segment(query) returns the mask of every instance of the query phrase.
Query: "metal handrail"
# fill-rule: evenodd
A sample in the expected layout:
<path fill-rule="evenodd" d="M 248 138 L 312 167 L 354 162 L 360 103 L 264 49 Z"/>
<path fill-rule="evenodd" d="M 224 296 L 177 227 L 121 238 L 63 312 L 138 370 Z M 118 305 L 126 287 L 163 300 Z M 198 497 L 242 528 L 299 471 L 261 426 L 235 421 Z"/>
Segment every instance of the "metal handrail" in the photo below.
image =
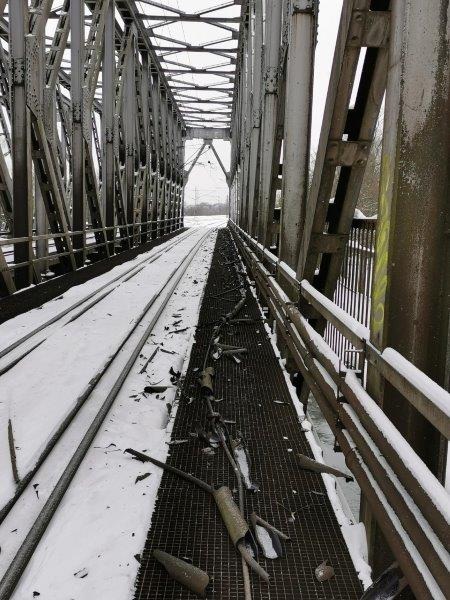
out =
<path fill-rule="evenodd" d="M 58 237 L 71 237 L 82 234 L 85 236 L 100 231 L 127 229 L 127 233 L 126 237 L 117 236 L 111 240 L 107 239 L 102 242 L 87 243 L 81 248 L 71 248 L 70 251 L 53 252 L 40 257 L 34 257 L 28 261 L 23 261 L 19 263 L 11 262 L 0 268 L 0 273 L 10 271 L 47 261 L 53 261 L 63 256 L 67 256 L 72 252 L 73 254 L 85 252 L 90 252 L 97 248 L 104 247 L 119 240 L 128 240 L 133 237 L 142 233 L 142 227 L 149 225 L 163 226 L 182 220 L 178 217 L 174 217 L 155 221 L 140 222 L 132 224 L 116 225 L 110 227 L 100 228 L 91 228 L 84 231 L 80 231 L 52 234 L 45 234 L 35 235 L 23 238 L 13 238 L 4 240 L 0 240 L 0 246 L 23 242 L 32 242 L 44 239 L 52 239 Z"/>
<path fill-rule="evenodd" d="M 450 496 L 367 392 L 353 371 L 343 366 L 341 361 L 318 332 L 313 329 L 297 307 L 296 302 L 292 302 L 262 262 L 273 257 L 261 252 L 261 246 L 231 221 L 231 227 L 255 279 L 280 327 L 280 332 L 307 383 L 312 391 L 345 456 L 347 464 L 354 474 L 391 548 L 417 597 L 434 599 L 441 589 L 444 593 L 449 584 L 450 514 Z M 303 298 L 314 301 L 314 308 L 326 319 L 331 321 L 342 333 L 361 346 L 369 361 L 415 406 L 448 437 L 450 426 L 450 395 L 392 349 L 381 352 L 370 344 L 368 330 L 308 283 L 295 280 L 296 286 Z M 292 274 L 279 263 L 275 263 L 276 271 L 284 270 L 292 280 Z"/>
<path fill-rule="evenodd" d="M 450 440 L 450 394 L 443 388 L 434 382 L 414 365 L 391 348 L 386 348 L 382 352 L 370 343 L 370 333 L 368 328 L 362 325 L 355 319 L 346 313 L 331 300 L 317 290 L 307 281 L 292 280 L 292 275 L 281 262 L 277 262 L 276 256 L 267 251 L 265 256 L 287 279 L 296 285 L 302 295 L 325 319 L 331 323 L 357 348 L 363 350 L 368 361 L 375 366 L 386 379 L 445 437 Z M 246 239 L 256 250 L 260 250 L 261 245 L 235 224 L 231 222 L 236 231 Z M 407 370 L 411 377 L 406 377 Z M 403 365 L 399 369 L 400 360 Z"/>
<path fill-rule="evenodd" d="M 96 232 L 133 228 L 140 226 L 165 223 L 180 220 L 179 216 L 170 218 L 154 221 L 149 221 L 134 223 L 128 223 L 124 224 L 98 228 L 89 228 L 79 231 L 73 231 L 69 230 L 66 232 L 53 233 L 25 236 L 27 237 L 7 238 L 0 239 L 0 246 L 26 242 L 43 240 L 78 235 L 86 235 L 90 233 L 96 233 Z"/>

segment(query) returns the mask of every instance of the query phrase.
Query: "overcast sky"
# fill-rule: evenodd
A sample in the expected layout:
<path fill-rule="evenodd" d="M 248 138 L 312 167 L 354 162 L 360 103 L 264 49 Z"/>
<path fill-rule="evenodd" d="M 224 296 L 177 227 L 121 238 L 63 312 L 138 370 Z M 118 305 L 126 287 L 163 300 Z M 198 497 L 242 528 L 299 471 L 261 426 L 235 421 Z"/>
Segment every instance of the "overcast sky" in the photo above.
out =
<path fill-rule="evenodd" d="M 312 127 L 312 149 L 317 147 L 328 84 L 337 31 L 342 4 L 342 0 L 320 0 L 318 35 L 318 43 L 316 49 Z M 221 170 L 214 156 L 211 151 L 206 151 L 192 171 L 185 192 L 186 202 L 190 204 L 197 202 L 209 202 L 214 203 L 220 200 L 225 201 L 228 196 L 228 188 Z M 175 24 L 171 26 L 171 36 L 185 38 L 194 43 L 199 42 L 198 37 L 202 32 L 195 29 L 198 25 L 191 23 L 186 23 L 183 30 L 177 29 Z M 230 143 L 216 140 L 214 144 L 227 169 L 229 168 Z M 186 159 L 194 156 L 202 143 L 201 139 L 186 142 Z M 192 7 L 192 2 L 186 3 L 182 0 L 166 0 L 166 4 L 188 11 L 187 3 Z M 195 0 L 195 10 L 199 10 L 207 5 L 218 5 L 219 1 L 205 0 Z M 215 29 L 213 40 L 227 34 Z M 226 14 L 218 12 L 214 16 Z M 214 62 L 220 57 L 212 57 Z"/>

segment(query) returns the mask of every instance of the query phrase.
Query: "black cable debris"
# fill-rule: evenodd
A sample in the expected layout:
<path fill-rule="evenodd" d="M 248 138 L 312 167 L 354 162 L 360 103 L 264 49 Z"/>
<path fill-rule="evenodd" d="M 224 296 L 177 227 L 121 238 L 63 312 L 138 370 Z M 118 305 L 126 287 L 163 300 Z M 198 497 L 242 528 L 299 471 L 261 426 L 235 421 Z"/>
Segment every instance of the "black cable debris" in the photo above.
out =
<path fill-rule="evenodd" d="M 221 399 L 215 397 L 214 382 L 216 371 L 213 364 L 229 358 L 239 365 L 248 352 L 248 348 L 224 343 L 220 341 L 229 329 L 255 321 L 247 317 L 239 316 L 247 301 L 247 289 L 244 269 L 229 231 L 228 238 L 218 250 L 223 260 L 222 267 L 229 270 L 230 282 L 223 291 L 215 296 L 221 300 L 229 300 L 234 304 L 227 313 L 220 315 L 217 321 L 201 325 L 213 327 L 198 379 L 203 399 L 207 408 L 207 424 L 196 423 L 194 435 L 205 444 L 210 453 L 214 453 L 218 448 L 222 449 L 236 477 L 238 496 L 238 505 L 234 500 L 230 488 L 225 485 L 215 487 L 191 475 L 130 448 L 125 451 L 138 460 L 152 463 L 200 487 L 213 496 L 231 540 L 241 555 L 245 596 L 246 600 L 252 600 L 249 567 L 265 581 L 269 582 L 269 574 L 257 563 L 258 551 L 258 538 L 264 557 L 275 558 L 282 555 L 280 538 L 290 539 L 253 513 L 251 517 L 254 535 L 245 518 L 244 487 L 251 492 L 259 491 L 259 486 L 250 479 L 250 456 L 242 433 L 238 432 L 236 439 L 231 436 L 227 426 L 230 421 L 224 418 L 216 408 Z M 175 557 L 162 553 L 168 573 L 175 579 L 186 585 L 177 575 L 182 568 Z M 261 529 L 265 529 L 273 540 L 272 547 L 278 549 L 275 556 L 268 554 L 264 546 Z M 205 297 L 205 301 L 214 299 L 214 295 Z M 233 293 L 235 298 L 224 298 Z"/>
<path fill-rule="evenodd" d="M 215 262 L 220 268 L 220 290 L 204 295 L 202 311 L 214 318 L 196 326 L 196 334 L 208 327 L 208 332 L 199 337 L 195 360 L 188 371 L 191 389 L 199 385 L 201 404 L 189 413 L 189 420 L 177 432 L 172 444 L 180 447 L 177 453 L 189 452 L 190 440 L 195 439 L 201 444 L 207 467 L 206 482 L 189 473 L 193 466 L 189 460 L 183 470 L 130 448 L 125 451 L 138 460 L 152 463 L 206 492 L 205 500 L 195 500 L 209 513 L 207 496 L 211 497 L 235 548 L 241 557 L 242 577 L 238 585 L 243 587 L 245 600 L 259 599 L 264 582 L 269 582 L 269 574 L 259 563 L 258 555 L 268 560 L 284 557 L 283 546 L 289 537 L 252 511 L 257 505 L 274 514 L 275 506 L 280 506 L 285 511 L 287 524 L 301 523 L 304 519 L 315 518 L 329 510 L 325 493 L 311 488 L 292 490 L 292 497 L 284 485 L 282 494 L 268 484 L 267 473 L 259 475 L 265 483 L 260 486 L 252 477 L 251 450 L 243 433 L 245 423 L 239 423 L 245 413 L 239 414 L 232 420 L 221 414 L 231 405 L 235 405 L 236 399 L 232 394 L 233 384 L 228 384 L 230 371 L 229 361 L 233 361 L 232 374 L 241 372 L 247 385 L 257 374 L 254 364 L 254 349 L 238 333 L 246 331 L 249 324 L 264 324 L 266 319 L 257 316 L 253 310 L 246 314 L 246 306 L 254 306 L 246 272 L 229 229 L 222 231 L 217 240 Z M 296 471 L 309 472 L 304 478 L 317 477 L 322 473 L 348 478 L 347 474 L 322 464 L 289 448 Z M 161 547 L 162 562 L 171 578 L 186 586 L 182 578 L 183 568 L 182 555 L 178 558 L 166 553 L 172 547 Z M 334 569 L 324 555 L 311 568 L 311 577 L 322 585 L 330 579 L 334 580 Z M 227 464 L 232 469 L 231 481 L 225 481 L 226 476 L 214 472 L 213 463 L 228 473 Z M 179 390 L 189 406 L 194 400 L 195 392 Z M 199 572 L 193 566 L 192 571 L 194 579 L 198 575 L 201 587 L 207 576 L 203 571 Z M 255 495 L 247 514 L 246 493 Z M 155 556 L 154 541 L 149 537 L 149 555 Z M 251 582 L 251 570 L 263 581 Z M 272 400 L 287 405 L 284 394 L 282 400 Z M 255 404 L 260 406 L 261 398 L 255 397 Z M 170 507 L 170 519 L 177 516 Z M 188 517 L 184 513 L 179 516 L 181 522 Z M 205 593 L 206 587 L 199 589 L 198 595 Z M 164 546 L 166 532 L 159 543 Z M 243 393 L 240 400 L 247 400 Z M 287 449 L 280 446 L 280 453 Z M 217 283 L 208 288 L 212 291 Z M 336 564 L 334 554 L 331 561 Z"/>

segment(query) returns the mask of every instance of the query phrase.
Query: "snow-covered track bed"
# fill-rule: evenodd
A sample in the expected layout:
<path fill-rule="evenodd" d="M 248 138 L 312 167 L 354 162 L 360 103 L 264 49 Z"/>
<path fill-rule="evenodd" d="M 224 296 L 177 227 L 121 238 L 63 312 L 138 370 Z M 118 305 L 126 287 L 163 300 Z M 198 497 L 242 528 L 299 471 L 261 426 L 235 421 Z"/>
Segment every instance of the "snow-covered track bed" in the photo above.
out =
<path fill-rule="evenodd" d="M 120 269 L 118 274 L 107 274 L 99 285 L 94 283 L 94 287 L 84 294 L 70 302 L 60 310 L 52 310 L 54 302 L 47 305 L 51 312 L 37 324 L 29 327 L 25 326 L 26 332 L 19 336 L 15 335 L 0 347 L 0 375 L 5 373 L 36 348 L 59 328 L 73 321 L 89 310 L 118 287 L 136 275 L 143 269 L 154 262 L 163 255 L 195 233 L 190 230 L 169 241 L 162 246 L 158 247 L 146 254 L 144 258 L 140 257 L 132 262 L 132 265 Z M 12 331 L 11 323 L 7 328 Z M 4 337 L 8 338 L 8 332 Z"/>
<path fill-rule="evenodd" d="M 212 229 L 198 229 L 183 236 L 137 265 L 108 283 L 114 287 L 106 295 L 107 285 L 103 286 L 70 311 L 66 311 L 63 317 L 65 325 L 37 345 L 1 378 L 2 388 L 12 392 L 14 379 L 17 387 L 21 388 L 21 399 L 33 397 L 33 386 L 25 381 L 22 387 L 16 379 L 27 374 L 27 368 L 39 361 L 52 344 L 57 352 L 64 353 L 64 341 L 73 340 L 76 351 L 69 358 L 81 361 L 76 385 L 67 386 L 67 378 L 60 376 L 64 360 L 55 366 L 55 378 L 48 386 L 57 402 L 46 403 L 44 388 L 33 401 L 21 407 L 14 395 L 8 399 L 7 411 L 0 403 L 1 446 L 0 471 L 1 484 L 0 499 L 1 515 L 0 536 L 2 551 L 0 558 L 0 599 L 9 598 L 40 541 L 83 460 L 95 439 L 131 370 L 156 326 L 161 326 L 160 319 L 173 294 Z M 122 316 L 106 324 L 106 331 L 114 323 L 110 341 L 98 336 L 105 335 L 105 315 L 113 316 L 115 308 Z M 39 495 L 46 500 L 30 510 L 25 498 Z M 98 348 L 91 348 L 92 355 L 81 360 L 79 353 L 87 350 L 87 342 L 95 340 Z M 9 442 L 14 438 L 13 444 L 4 443 L 7 424 L 11 424 Z M 154 282 L 150 272 L 142 272 L 149 260 L 153 264 Z M 51 378 L 51 355 L 47 355 L 47 378 Z M 20 532 L 10 528 L 13 522 L 21 523 Z M 11 486 L 11 472 L 15 473 L 16 485 Z M 75 339 L 77 329 L 81 330 L 80 341 Z M 80 320 L 72 318 L 74 309 Z M 17 536 L 9 536 L 10 532 L 18 532 Z M 88 368 L 95 355 L 95 364 Z M 119 281 L 128 285 L 119 287 Z M 45 376 L 41 383 L 45 389 Z M 36 486 L 36 474 L 40 480 Z M 9 466 L 8 477 L 4 478 Z"/>

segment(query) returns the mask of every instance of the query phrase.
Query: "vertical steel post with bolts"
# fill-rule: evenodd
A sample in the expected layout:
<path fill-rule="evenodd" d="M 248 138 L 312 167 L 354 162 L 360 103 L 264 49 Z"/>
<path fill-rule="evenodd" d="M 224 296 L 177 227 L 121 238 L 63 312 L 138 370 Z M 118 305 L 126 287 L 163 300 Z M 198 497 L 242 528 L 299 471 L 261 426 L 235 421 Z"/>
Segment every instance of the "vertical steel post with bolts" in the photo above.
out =
<path fill-rule="evenodd" d="M 259 191 L 260 165 L 260 157 L 259 153 L 260 145 L 261 121 L 261 101 L 262 95 L 261 91 L 262 69 L 263 41 L 263 25 L 262 0 L 252 0 L 252 4 L 254 11 L 254 37 L 253 41 L 254 53 L 254 58 L 251 83 L 252 89 L 252 104 L 249 157 L 248 208 L 247 230 L 250 235 L 255 235 L 256 225 L 258 217 L 258 204 L 257 200 Z"/>
<path fill-rule="evenodd" d="M 85 150 L 83 133 L 84 107 L 84 91 L 83 87 L 84 73 L 84 48 L 85 44 L 84 25 L 84 0 L 71 0 L 70 5 L 71 49 L 71 99 L 72 121 L 72 152 L 71 156 L 72 168 L 72 230 L 78 232 L 73 237 L 73 246 L 76 251 L 75 257 L 77 266 L 84 265 L 85 251 L 86 207 L 85 190 Z"/>
<path fill-rule="evenodd" d="M 124 134 L 125 154 L 125 177 L 126 219 L 128 226 L 128 236 L 130 241 L 130 245 L 134 245 L 134 229 L 135 213 L 134 209 L 135 173 L 135 143 L 136 111 L 135 84 L 135 55 L 134 30 L 130 31 L 131 39 L 131 43 L 128 48 L 127 54 L 125 60 L 125 70 L 124 101 L 122 105 L 122 113 Z"/>
<path fill-rule="evenodd" d="M 261 178 L 258 217 L 258 240 L 266 246 L 270 239 L 273 216 L 270 212 L 273 178 L 273 169 L 275 142 L 278 114 L 278 82 L 283 0 L 275 0 L 266 4 L 264 65 L 263 69 L 264 83 L 264 91 L 262 115 L 261 166 Z"/>
<path fill-rule="evenodd" d="M 107 232 L 107 237 L 111 255 L 114 250 L 114 232 L 115 218 L 115 179 L 114 136 L 115 72 L 115 49 L 114 8 L 114 0 L 109 0 L 105 23 L 103 51 L 102 92 L 103 101 L 102 114 L 102 194 L 102 202 Z"/>
<path fill-rule="evenodd" d="M 312 101 L 312 93 L 317 4 L 317 0 L 292 0 L 289 9 L 289 31 L 287 60 L 283 150 L 282 201 L 279 257 L 292 268 L 296 266 L 305 216 L 308 182 Z"/>
<path fill-rule="evenodd" d="M 31 148 L 29 136 L 29 116 L 27 107 L 26 84 L 26 33 L 25 26 L 29 20 L 27 0 L 18 0 L 9 3 L 10 68 L 11 112 L 12 170 L 13 211 L 13 235 L 18 238 L 27 238 L 14 244 L 14 259 L 16 263 L 28 262 L 32 257 L 32 247 L 30 237 L 32 233 L 31 162 Z M 31 263 L 15 269 L 15 284 L 17 288 L 26 287 L 32 282 L 32 274 Z"/>

